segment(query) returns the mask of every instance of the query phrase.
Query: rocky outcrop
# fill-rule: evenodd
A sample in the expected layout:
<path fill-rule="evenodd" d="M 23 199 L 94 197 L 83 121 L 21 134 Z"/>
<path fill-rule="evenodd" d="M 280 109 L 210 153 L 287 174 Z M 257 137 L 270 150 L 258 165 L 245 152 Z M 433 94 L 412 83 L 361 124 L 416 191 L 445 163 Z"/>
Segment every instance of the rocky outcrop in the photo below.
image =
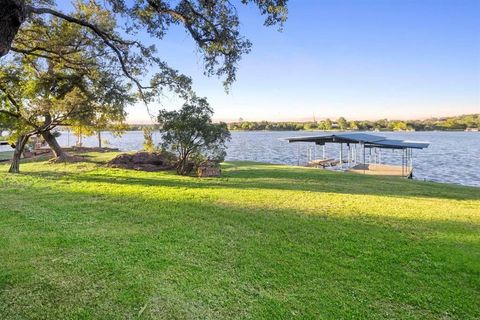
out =
<path fill-rule="evenodd" d="M 174 167 L 170 158 L 161 153 L 155 152 L 151 153 L 147 152 L 138 152 L 133 154 L 121 154 L 117 156 L 108 162 L 108 166 L 116 168 L 121 168 L 137 170 L 153 172 L 156 171 L 170 170 Z"/>

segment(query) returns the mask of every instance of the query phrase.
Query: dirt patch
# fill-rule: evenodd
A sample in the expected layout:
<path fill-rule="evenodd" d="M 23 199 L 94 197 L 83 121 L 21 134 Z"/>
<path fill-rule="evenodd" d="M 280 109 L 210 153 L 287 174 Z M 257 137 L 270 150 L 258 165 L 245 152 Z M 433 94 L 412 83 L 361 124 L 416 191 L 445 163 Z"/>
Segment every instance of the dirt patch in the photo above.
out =
<path fill-rule="evenodd" d="M 75 156 L 70 155 L 66 157 L 64 157 L 54 158 L 48 161 L 51 163 L 67 163 L 86 162 L 88 159 L 89 158 L 85 156 L 81 156 L 73 155 Z"/>
<path fill-rule="evenodd" d="M 119 150 L 118 148 L 114 148 L 102 147 L 103 148 L 97 147 L 80 147 L 72 146 L 74 147 L 66 148 L 62 148 L 66 151 L 71 151 L 80 153 L 95 152 L 118 152 Z"/>

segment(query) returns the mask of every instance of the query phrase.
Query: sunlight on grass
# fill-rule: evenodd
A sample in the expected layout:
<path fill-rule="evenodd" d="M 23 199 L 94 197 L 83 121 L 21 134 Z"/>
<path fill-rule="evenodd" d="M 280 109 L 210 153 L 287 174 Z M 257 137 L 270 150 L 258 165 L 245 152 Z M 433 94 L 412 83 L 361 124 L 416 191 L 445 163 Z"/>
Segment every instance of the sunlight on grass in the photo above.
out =
<path fill-rule="evenodd" d="M 216 179 L 202 179 L 177 176 L 170 172 L 149 173 L 107 168 L 101 163 L 115 155 L 111 154 L 89 154 L 88 162 L 72 164 L 27 163 L 22 165 L 23 174 L 13 176 L 5 173 L 7 165 L 0 165 L 1 208 L 0 213 L 0 256 L 3 266 L 0 272 L 0 318 L 58 318 L 66 317 L 135 318 L 141 310 L 142 318 L 353 318 L 479 318 L 480 258 L 480 189 L 391 178 L 371 177 L 284 166 L 237 162 L 225 163 L 223 177 Z"/>

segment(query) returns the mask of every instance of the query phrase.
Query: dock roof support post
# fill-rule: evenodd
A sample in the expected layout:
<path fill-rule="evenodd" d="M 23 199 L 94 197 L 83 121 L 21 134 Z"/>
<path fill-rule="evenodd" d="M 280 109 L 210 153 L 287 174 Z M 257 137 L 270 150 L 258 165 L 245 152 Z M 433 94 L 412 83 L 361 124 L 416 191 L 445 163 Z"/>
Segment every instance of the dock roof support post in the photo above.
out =
<path fill-rule="evenodd" d="M 343 168 L 343 143 L 340 143 L 340 167 Z"/>
<path fill-rule="evenodd" d="M 347 161 L 349 166 L 350 166 L 351 158 L 351 149 L 350 144 L 347 144 L 348 152 Z"/>
<path fill-rule="evenodd" d="M 366 163 L 365 159 L 366 161 L 365 150 L 365 144 L 361 142 L 360 144 L 363 148 L 363 163 L 364 173 L 365 175 L 366 167 Z"/>
<path fill-rule="evenodd" d="M 411 168 L 413 171 L 413 149 L 411 149 L 410 152 L 410 162 Z"/>

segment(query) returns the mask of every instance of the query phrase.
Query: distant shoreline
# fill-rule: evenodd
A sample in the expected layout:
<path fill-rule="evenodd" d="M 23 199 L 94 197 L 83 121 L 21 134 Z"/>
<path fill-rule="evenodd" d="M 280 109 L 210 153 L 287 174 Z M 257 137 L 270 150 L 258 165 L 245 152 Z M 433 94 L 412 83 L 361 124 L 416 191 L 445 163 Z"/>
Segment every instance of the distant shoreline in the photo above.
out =
<path fill-rule="evenodd" d="M 341 129 L 336 130 L 304 129 L 292 130 L 288 129 L 284 130 L 276 129 L 254 129 L 250 130 L 240 129 L 230 129 L 230 131 L 235 132 L 276 132 L 289 131 L 320 132 L 375 132 L 379 133 L 384 132 L 437 132 L 480 132 L 479 130 L 464 130 L 460 129 L 444 130 L 437 130 L 439 129 L 433 130 L 381 130 L 377 131 L 373 130 L 339 130 Z"/>
<path fill-rule="evenodd" d="M 320 120 L 312 119 L 312 121 L 296 122 L 247 121 L 240 119 L 236 122 L 231 122 L 227 123 L 229 130 L 234 131 L 335 131 L 362 131 L 381 132 L 398 131 L 402 132 L 415 131 L 480 131 L 480 114 L 469 114 L 451 117 L 433 118 L 421 120 L 395 120 L 381 119 L 373 121 L 369 120 L 349 120 L 343 117 L 332 120 L 328 119 Z M 142 130 L 145 128 L 155 128 L 155 125 L 145 125 L 129 124 L 130 130 Z"/>

